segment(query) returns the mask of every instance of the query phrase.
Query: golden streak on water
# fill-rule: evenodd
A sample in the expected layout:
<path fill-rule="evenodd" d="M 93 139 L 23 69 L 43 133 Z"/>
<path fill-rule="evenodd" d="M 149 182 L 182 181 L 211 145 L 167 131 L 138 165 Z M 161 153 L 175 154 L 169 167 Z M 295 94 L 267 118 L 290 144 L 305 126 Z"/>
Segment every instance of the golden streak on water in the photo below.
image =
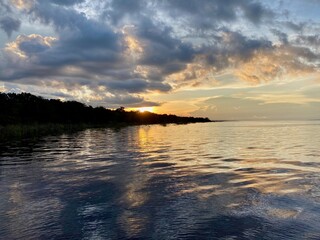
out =
<path fill-rule="evenodd" d="M 8 217 L 7 225 L 0 225 L 4 229 L 15 238 L 27 239 L 27 236 L 42 236 L 55 226 L 58 236 L 68 224 L 81 232 L 87 232 L 86 238 L 138 238 L 150 238 L 152 234 L 149 230 L 157 232 L 159 239 L 165 239 L 178 232 L 183 236 L 191 237 L 197 227 L 209 232 L 222 221 L 229 228 L 240 235 L 252 229 L 263 232 L 267 229 L 271 240 L 275 231 L 286 239 L 286 234 L 294 234 L 285 227 L 293 223 L 302 228 L 297 233 L 312 234 L 320 237 L 319 227 L 320 179 L 319 173 L 320 141 L 319 137 L 320 125 L 304 125 L 300 123 L 282 125 L 266 123 L 208 123 L 204 124 L 135 126 L 121 129 L 92 129 L 74 134 L 48 137 L 30 147 L 12 148 L 12 153 L 4 151 L 0 168 L 1 179 L 0 184 L 0 216 Z"/>

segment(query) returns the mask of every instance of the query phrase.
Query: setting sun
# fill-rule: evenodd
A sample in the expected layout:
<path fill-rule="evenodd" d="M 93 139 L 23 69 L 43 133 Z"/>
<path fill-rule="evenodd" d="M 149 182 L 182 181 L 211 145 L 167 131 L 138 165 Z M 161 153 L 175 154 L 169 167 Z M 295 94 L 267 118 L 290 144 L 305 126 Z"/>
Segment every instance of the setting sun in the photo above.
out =
<path fill-rule="evenodd" d="M 137 111 L 142 112 L 154 112 L 154 107 L 140 107 L 142 108 L 137 108 Z"/>

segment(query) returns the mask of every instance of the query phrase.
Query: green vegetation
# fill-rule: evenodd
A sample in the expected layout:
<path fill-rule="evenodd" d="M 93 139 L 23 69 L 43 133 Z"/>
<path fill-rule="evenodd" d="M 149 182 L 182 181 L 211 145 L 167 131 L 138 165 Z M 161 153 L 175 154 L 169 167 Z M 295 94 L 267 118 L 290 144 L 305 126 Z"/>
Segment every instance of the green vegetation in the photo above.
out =
<path fill-rule="evenodd" d="M 122 126 L 144 124 L 162 124 L 175 123 L 180 124 L 200 122 L 210 122 L 209 118 L 180 117 L 175 115 L 159 114 L 148 112 L 141 113 L 134 111 L 125 111 L 123 107 L 113 110 L 108 109 L 101 107 L 96 107 L 88 106 L 82 103 L 74 101 L 69 101 L 63 102 L 56 99 L 46 99 L 27 93 L 16 94 L 14 93 L 0 93 L 0 138 L 21 137 L 29 137 L 47 134 L 54 134 L 69 131 L 73 131 L 83 129 L 90 127 L 107 127 Z"/>

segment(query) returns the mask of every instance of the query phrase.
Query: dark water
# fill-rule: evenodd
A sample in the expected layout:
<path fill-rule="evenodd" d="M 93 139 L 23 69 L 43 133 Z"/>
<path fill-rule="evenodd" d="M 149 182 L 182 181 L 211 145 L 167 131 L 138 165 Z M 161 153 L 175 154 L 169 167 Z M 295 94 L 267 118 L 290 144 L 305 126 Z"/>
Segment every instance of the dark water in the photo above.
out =
<path fill-rule="evenodd" d="M 74 134 L 49 137 L 36 141 L 1 143 L 0 152 L 0 239 L 229 239 L 320 239 L 320 122 L 241 122 L 196 124 L 188 125 L 148 126 L 129 127 L 116 131 L 110 129 L 96 130 L 88 130 Z"/>

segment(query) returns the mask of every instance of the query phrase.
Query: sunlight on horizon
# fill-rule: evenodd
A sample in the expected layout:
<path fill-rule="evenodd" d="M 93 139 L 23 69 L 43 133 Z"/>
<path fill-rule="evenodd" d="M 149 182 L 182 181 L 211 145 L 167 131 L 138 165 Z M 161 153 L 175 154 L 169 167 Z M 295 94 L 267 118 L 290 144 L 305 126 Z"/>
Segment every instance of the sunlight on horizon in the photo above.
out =
<path fill-rule="evenodd" d="M 135 110 L 142 113 L 145 112 L 155 112 L 155 111 L 154 107 L 139 107 L 141 108 L 136 108 Z"/>

